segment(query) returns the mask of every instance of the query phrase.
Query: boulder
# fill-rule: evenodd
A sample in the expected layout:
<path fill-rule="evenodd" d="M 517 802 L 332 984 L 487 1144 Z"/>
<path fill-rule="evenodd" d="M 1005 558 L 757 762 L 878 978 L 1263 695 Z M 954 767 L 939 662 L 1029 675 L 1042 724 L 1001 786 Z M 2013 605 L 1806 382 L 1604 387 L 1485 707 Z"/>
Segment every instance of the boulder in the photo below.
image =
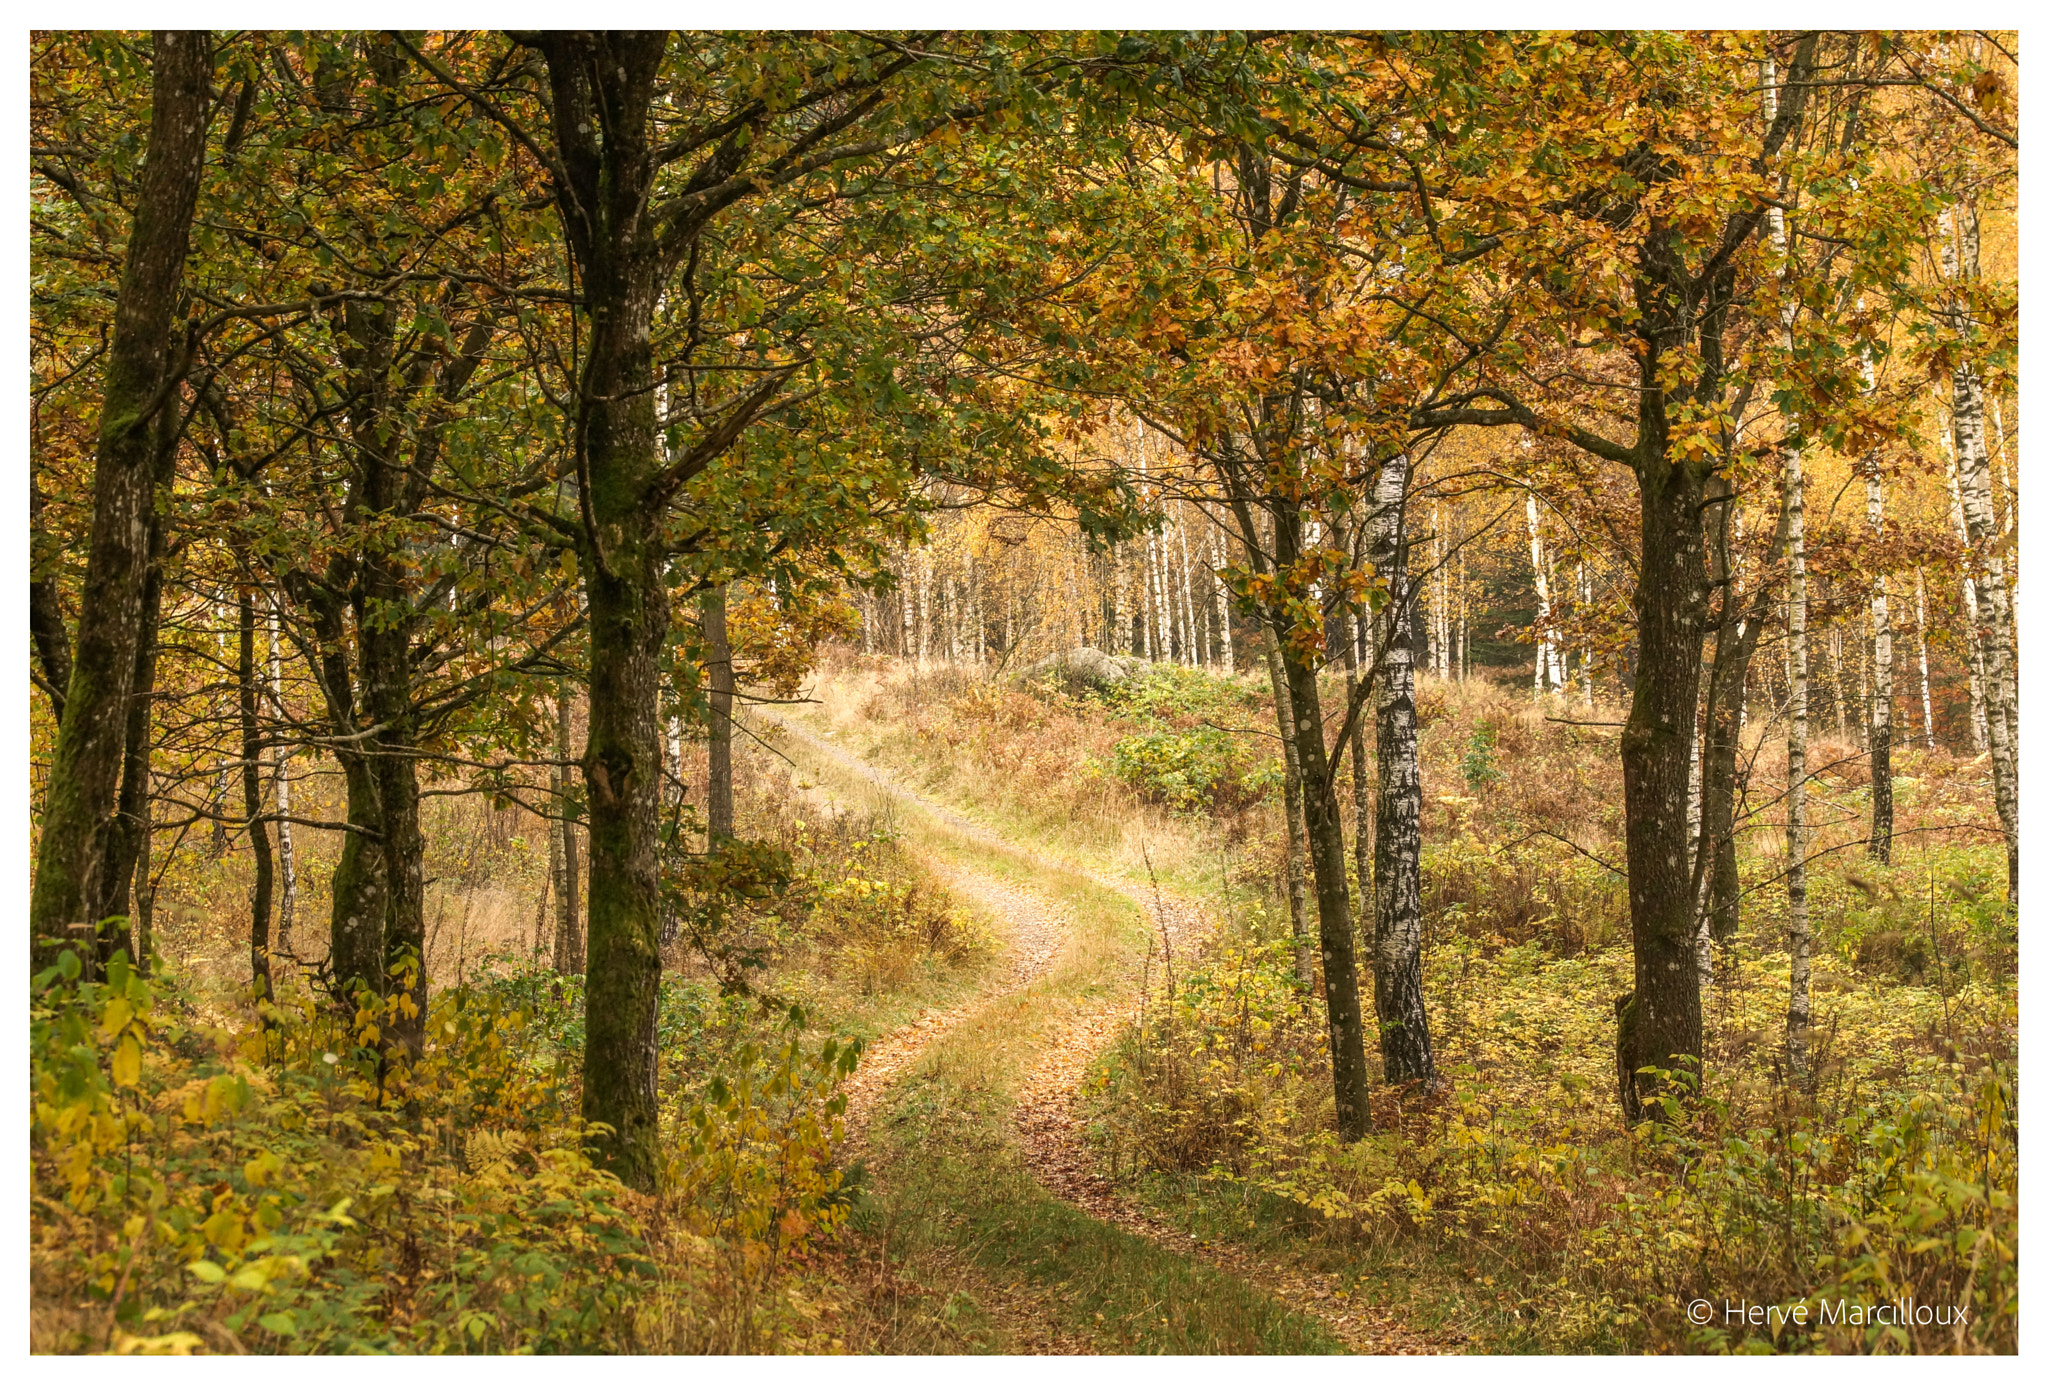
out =
<path fill-rule="evenodd" d="M 1095 688 L 1111 686 L 1135 675 L 1144 662 L 1134 657 L 1110 655 L 1088 646 L 1080 646 L 1045 657 L 1025 668 L 1019 676 L 1023 681 L 1050 678 L 1072 685 Z"/>

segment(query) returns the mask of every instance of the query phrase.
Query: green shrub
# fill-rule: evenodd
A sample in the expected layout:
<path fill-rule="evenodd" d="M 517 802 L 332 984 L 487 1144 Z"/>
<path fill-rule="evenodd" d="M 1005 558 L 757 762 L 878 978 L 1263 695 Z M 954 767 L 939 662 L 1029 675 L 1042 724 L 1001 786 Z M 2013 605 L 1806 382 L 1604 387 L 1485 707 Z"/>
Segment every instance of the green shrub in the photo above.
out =
<path fill-rule="evenodd" d="M 1191 731 L 1159 730 L 1126 737 L 1114 744 L 1110 769 L 1115 777 L 1155 800 L 1181 811 L 1213 810 L 1247 797 L 1244 756 L 1226 733 L 1204 728 Z"/>

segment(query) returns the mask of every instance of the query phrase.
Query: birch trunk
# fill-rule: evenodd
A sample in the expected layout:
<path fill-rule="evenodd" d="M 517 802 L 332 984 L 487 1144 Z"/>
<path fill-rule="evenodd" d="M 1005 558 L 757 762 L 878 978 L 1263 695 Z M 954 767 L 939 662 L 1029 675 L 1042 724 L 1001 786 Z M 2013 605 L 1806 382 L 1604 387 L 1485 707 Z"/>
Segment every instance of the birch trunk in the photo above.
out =
<path fill-rule="evenodd" d="M 1236 669 L 1234 648 L 1231 594 L 1221 573 L 1227 564 L 1227 551 L 1220 531 L 1214 536 L 1213 543 L 1216 556 L 1213 579 L 1216 589 L 1224 668 L 1234 676 Z"/>
<path fill-rule="evenodd" d="M 277 869 L 280 885 L 277 914 L 276 951 L 287 954 L 291 952 L 297 892 L 291 814 L 290 752 L 281 735 L 274 749 L 274 797 L 278 822 Z M 269 690 L 273 713 L 281 726 L 285 715 L 282 686 L 279 613 L 280 597 L 274 590 L 270 595 L 268 630 L 270 646 L 269 671 Z"/>
<path fill-rule="evenodd" d="M 1915 630 L 1925 748 L 1932 753 L 1936 748 L 1927 653 L 1924 568 L 1915 566 Z"/>
<path fill-rule="evenodd" d="M 1973 753 L 1984 755 L 1989 747 L 1985 708 L 1984 664 L 1977 585 L 1966 567 L 1960 586 L 1965 624 L 1965 648 L 1969 676 L 1970 718 Z M 1947 459 L 1946 477 L 1950 496 L 1951 521 L 1964 548 L 1969 548 L 1968 530 L 1963 515 L 1954 442 L 1953 412 L 1950 426 L 1943 438 Z"/>
<path fill-rule="evenodd" d="M 1849 741 L 1849 665 L 1841 656 L 1841 625 L 1830 624 L 1827 628 L 1827 655 L 1835 666 L 1835 736 Z"/>
<path fill-rule="evenodd" d="M 1469 681 L 1471 674 L 1469 639 L 1469 617 L 1470 595 L 1466 580 L 1466 558 L 1461 547 L 1459 558 L 1459 583 L 1458 655 L 1459 677 Z"/>
<path fill-rule="evenodd" d="M 1802 458 L 1797 448 L 1787 450 L 1784 466 L 1784 500 L 1789 568 L 1788 615 L 1789 705 L 1790 725 L 1787 748 L 1786 839 L 1791 971 L 1786 1026 L 1786 1048 L 1789 1068 L 1802 1077 L 1806 1071 L 1808 1035 L 1811 1025 L 1810 980 L 1810 933 L 1805 866 L 1806 836 L 1805 813 L 1808 695 L 1807 616 L 1808 598 L 1806 565 Z M 1790 254 L 1783 211 L 1773 206 L 1768 214 L 1772 238 L 1779 255 Z M 1788 302 L 1781 319 L 1782 344 L 1789 353 L 1793 346 L 1793 305 Z M 1775 76 L 1767 76 L 1764 90 L 1768 119 L 1775 114 L 1776 97 Z M 1839 684 L 1839 656 L 1835 665 Z"/>
<path fill-rule="evenodd" d="M 1583 706 L 1590 711 L 1594 704 L 1593 675 L 1593 649 L 1591 643 L 1581 646 L 1580 679 Z M 1577 570 L 1579 599 L 1582 609 L 1590 608 L 1592 597 L 1590 576 L 1584 563 L 1580 562 Z"/>
<path fill-rule="evenodd" d="M 2017 907 L 2019 878 L 2018 805 L 2014 657 L 2016 651 L 2004 559 L 1992 500 L 1981 382 L 1973 365 L 1965 359 L 1956 366 L 1952 379 L 1953 403 L 1952 414 L 1960 507 L 1974 575 L 1979 582 L 1978 626 L 1982 651 L 1985 717 L 1992 760 L 1994 797 L 2007 848 L 2009 901 Z M 1947 213 L 1952 235 L 1943 239 L 1943 270 L 1952 282 L 1978 276 L 1978 224 L 1973 208 Z M 1959 326 L 1970 327 L 1965 310 L 1958 312 Z"/>
<path fill-rule="evenodd" d="M 1549 643 L 1550 598 L 1546 567 L 1541 539 L 1538 506 L 1533 492 L 1526 496 L 1526 509 L 1533 582 L 1537 598 L 1537 627 L 1536 660 L 1532 697 L 1538 701 L 1548 691 L 1547 680 L 1550 671 L 1548 655 Z"/>
<path fill-rule="evenodd" d="M 262 813 L 262 741 L 258 717 L 259 675 L 255 653 L 256 616 L 253 595 L 246 585 L 239 593 L 238 707 L 241 737 L 241 777 L 245 825 L 255 860 L 250 904 L 249 953 L 253 988 L 259 1002 L 273 1002 L 270 932 L 274 878 L 274 865 L 267 824 Z"/>
<path fill-rule="evenodd" d="M 1378 479 L 1371 533 L 1370 560 L 1389 585 L 1375 679 L 1376 745 L 1379 779 L 1375 818 L 1374 879 L 1375 906 L 1374 961 L 1376 1002 L 1385 1075 L 1388 1082 L 1436 1080 L 1428 1019 L 1422 991 L 1419 857 L 1421 796 L 1411 633 L 1411 602 L 1402 529 L 1409 467 L 1404 454 L 1385 462 Z"/>
<path fill-rule="evenodd" d="M 1872 695 L 1869 739 L 1872 780 L 1872 823 L 1868 851 L 1874 859 L 1889 864 L 1893 831 L 1892 738 L 1891 715 L 1893 672 L 1893 653 L 1886 578 L 1881 572 L 1875 580 L 1870 598 L 1870 619 L 1872 634 Z M 1866 483 L 1869 521 L 1875 540 L 1882 541 L 1884 519 L 1882 482 L 1874 462 Z"/>

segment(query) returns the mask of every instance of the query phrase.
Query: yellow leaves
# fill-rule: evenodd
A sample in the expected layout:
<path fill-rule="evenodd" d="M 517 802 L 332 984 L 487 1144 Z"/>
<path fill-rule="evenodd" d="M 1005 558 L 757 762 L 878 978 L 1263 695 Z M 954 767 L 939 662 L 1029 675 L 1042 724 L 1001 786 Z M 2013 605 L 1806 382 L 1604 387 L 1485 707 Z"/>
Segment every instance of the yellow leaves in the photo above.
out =
<path fill-rule="evenodd" d="M 114 1335 L 112 1355 L 163 1355 L 188 1356 L 202 1349 L 205 1343 L 194 1333 L 183 1331 L 148 1337 L 135 1336 L 117 1328 Z"/>
<path fill-rule="evenodd" d="M 247 1244 L 249 1237 L 247 1225 L 243 1216 L 229 1207 L 222 1207 L 205 1220 L 200 1229 L 207 1242 L 231 1254 Z"/>
<path fill-rule="evenodd" d="M 100 1019 L 100 1030 L 107 1038 L 112 1038 L 120 1033 L 133 1019 L 134 1012 L 129 1002 L 124 998 L 116 997 L 108 1003 Z"/>
<path fill-rule="evenodd" d="M 110 1065 L 113 1081 L 120 1087 L 134 1087 L 139 1080 L 141 1072 L 141 1048 L 133 1034 L 124 1034 L 117 1044 Z"/>
<path fill-rule="evenodd" d="M 253 1188 L 265 1188 L 271 1179 L 283 1166 L 283 1162 L 274 1151 L 264 1150 L 244 1164 L 244 1177 Z"/>

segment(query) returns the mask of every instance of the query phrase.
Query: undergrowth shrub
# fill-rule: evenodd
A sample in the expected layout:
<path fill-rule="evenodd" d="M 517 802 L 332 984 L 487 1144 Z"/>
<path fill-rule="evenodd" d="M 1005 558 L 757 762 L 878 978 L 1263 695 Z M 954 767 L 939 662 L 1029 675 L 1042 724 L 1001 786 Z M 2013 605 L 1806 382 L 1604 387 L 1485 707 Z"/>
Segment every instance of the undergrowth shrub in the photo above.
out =
<path fill-rule="evenodd" d="M 1421 855 L 1421 913 L 1432 931 L 1461 933 L 1501 945 L 1540 940 L 1561 956 L 1602 946 L 1627 933 L 1628 907 L 1625 879 L 1555 838 L 1524 833 L 1520 840 L 1490 841 L 1479 832 L 1465 830 L 1424 839 Z M 1448 795 L 1439 800 L 1458 806 Z"/>
<path fill-rule="evenodd" d="M 759 1341 L 733 1314 L 772 1291 L 770 1272 L 841 1219 L 844 1199 L 828 1154 L 842 1106 L 835 1090 L 858 1056 L 855 1046 L 801 1044 L 799 1014 L 773 1046 L 744 1045 L 720 1068 L 676 1087 L 668 1104 L 671 1152 L 668 1183 L 655 1197 L 633 1193 L 591 1162 L 572 1075 L 581 1035 L 565 999 L 541 981 L 443 991 L 431 1003 L 423 1052 L 411 1063 L 382 1040 L 407 998 L 364 996 L 353 1015 L 289 995 L 242 1028 L 204 1023 L 174 981 L 142 978 L 117 956 L 103 981 L 84 981 L 73 953 L 35 978 L 31 1015 L 31 1335 L 38 1350 L 384 1352 L 735 1349 Z M 551 1015 L 519 1003 L 520 992 L 551 995 Z"/>
<path fill-rule="evenodd" d="M 823 812 L 805 806 L 795 783 L 786 777 L 752 826 L 791 861 L 791 882 L 771 958 L 804 964 L 862 995 L 871 996 L 905 987 L 926 967 L 968 967 L 993 945 L 990 936 L 908 852 L 893 819 L 885 814 L 843 810 Z"/>
<path fill-rule="evenodd" d="M 1272 777 L 1263 766 L 1254 766 L 1235 739 L 1215 729 L 1202 727 L 1191 730 L 1161 729 L 1124 737 L 1115 744 L 1108 769 L 1115 777 L 1159 803 L 1182 812 L 1217 812 L 1240 808 L 1262 795 Z"/>
<path fill-rule="evenodd" d="M 1094 764 L 1152 801 L 1182 813 L 1235 815 L 1262 801 L 1282 782 L 1279 760 L 1231 729 L 1256 714 L 1259 703 L 1246 684 L 1175 664 L 1155 664 L 1091 694 L 1115 719 L 1144 728 L 1117 741 L 1107 762 Z"/>
<path fill-rule="evenodd" d="M 1375 1133 L 1347 1147 L 1334 1139 L 1325 1026 L 1294 985 L 1284 939 L 1234 938 L 1181 978 L 1174 995 L 1149 994 L 1141 1018 L 1097 1064 L 1090 1087 L 1091 1133 L 1120 1177 L 1171 1176 L 1255 1221 L 1276 1216 L 1332 1243 L 1410 1245 L 1457 1260 L 1499 1317 L 1503 1344 L 1546 1350 L 2013 1350 L 2017 1329 L 2017 1142 L 2012 1051 L 1977 1043 L 1966 1060 L 1934 1041 L 1942 1018 L 1994 1035 L 2013 1019 L 2010 990 L 1837 992 L 1827 1002 L 1813 1083 L 1787 1084 L 1768 1049 L 1741 1040 L 1783 1004 L 1782 967 L 1737 953 L 1723 969 L 1708 1092 L 1665 1123 L 1626 1129 L 1613 1111 L 1610 1017 L 1598 1001 L 1626 983 L 1627 956 L 1618 950 L 1560 960 L 1537 943 L 1490 949 L 1466 938 L 1433 950 L 1424 984 L 1432 996 L 1458 996 L 1433 1016 L 1444 1089 L 1374 1088 Z M 1802 1328 L 1696 1327 L 1683 1313 L 1694 1298 L 1809 1306 Z M 1849 1321 L 1849 1307 L 1899 1300 L 1970 1308 L 1967 1326 Z"/>

